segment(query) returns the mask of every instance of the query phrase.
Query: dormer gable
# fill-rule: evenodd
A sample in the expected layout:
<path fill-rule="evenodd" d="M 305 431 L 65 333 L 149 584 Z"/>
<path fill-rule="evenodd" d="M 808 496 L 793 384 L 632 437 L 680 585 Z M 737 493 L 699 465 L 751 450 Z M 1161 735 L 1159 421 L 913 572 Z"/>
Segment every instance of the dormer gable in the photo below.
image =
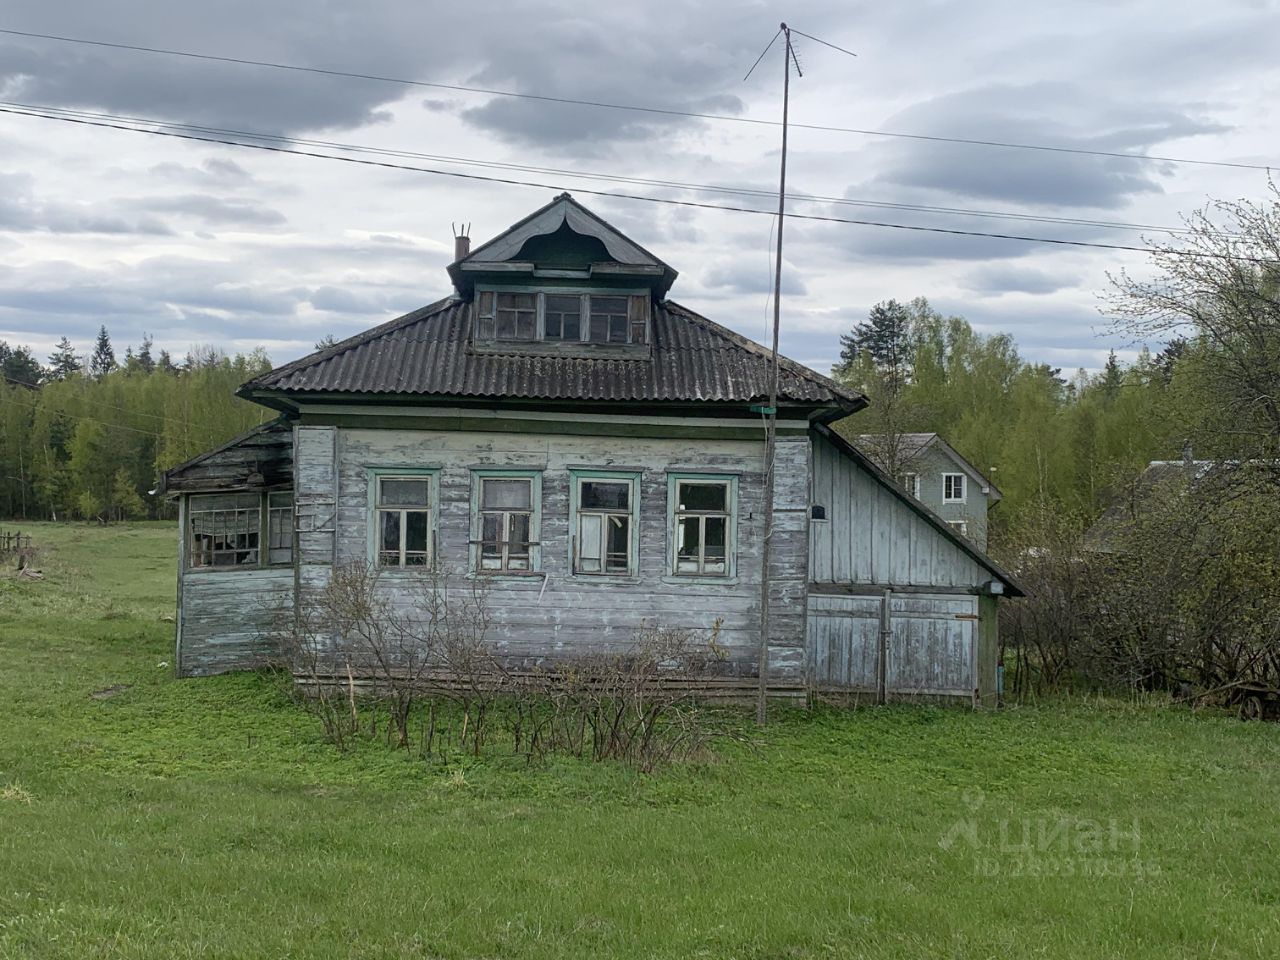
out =
<path fill-rule="evenodd" d="M 514 352 L 540 354 L 584 354 L 631 359 L 649 358 L 654 304 L 662 300 L 677 275 L 675 270 L 564 193 L 547 205 L 455 261 L 448 269 L 460 298 L 471 304 L 471 348 L 479 352 Z"/>
<path fill-rule="evenodd" d="M 472 250 L 447 268 L 459 296 L 469 300 L 477 283 L 487 279 L 492 282 L 526 283 L 536 279 L 555 279 L 643 287 L 657 300 L 664 298 L 677 276 L 678 272 L 565 193 L 495 237 Z"/>

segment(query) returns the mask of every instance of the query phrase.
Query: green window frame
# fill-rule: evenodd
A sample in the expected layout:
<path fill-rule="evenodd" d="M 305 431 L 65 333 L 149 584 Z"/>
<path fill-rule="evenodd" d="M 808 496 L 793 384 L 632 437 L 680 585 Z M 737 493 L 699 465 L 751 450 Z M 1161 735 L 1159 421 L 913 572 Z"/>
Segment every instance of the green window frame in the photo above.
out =
<path fill-rule="evenodd" d="M 569 568 L 573 576 L 592 577 L 636 577 L 639 570 L 641 472 L 585 469 L 570 470 L 570 543 Z M 619 500 L 620 487 L 625 491 L 625 501 Z"/>
<path fill-rule="evenodd" d="M 184 517 L 186 545 L 183 567 L 187 570 L 216 571 L 255 569 L 288 566 L 293 563 L 293 491 L 255 491 L 250 492 L 187 494 Z"/>
<path fill-rule="evenodd" d="M 369 472 L 368 501 L 368 561 L 371 566 L 386 570 L 409 570 L 429 568 L 434 564 L 437 552 L 439 497 L 438 469 L 423 469 L 371 468 Z"/>
<path fill-rule="evenodd" d="M 668 573 L 674 577 L 725 580 L 737 577 L 738 476 L 729 474 L 676 472 L 668 474 Z"/>
<path fill-rule="evenodd" d="M 540 534 L 542 507 L 542 471 L 534 469 L 495 468 L 471 470 L 470 531 L 470 570 L 487 575 L 525 575 L 538 573 L 542 570 Z"/>

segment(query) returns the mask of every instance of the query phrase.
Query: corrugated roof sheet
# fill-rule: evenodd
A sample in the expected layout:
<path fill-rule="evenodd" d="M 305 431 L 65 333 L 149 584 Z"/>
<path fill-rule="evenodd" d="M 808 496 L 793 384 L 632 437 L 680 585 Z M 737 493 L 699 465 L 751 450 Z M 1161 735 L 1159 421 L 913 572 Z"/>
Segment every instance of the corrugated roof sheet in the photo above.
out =
<path fill-rule="evenodd" d="M 668 300 L 656 306 L 652 328 L 652 356 L 643 358 L 520 355 L 518 348 L 509 353 L 477 352 L 470 349 L 470 304 L 450 297 L 263 375 L 245 385 L 247 391 L 368 393 L 546 400 L 623 401 L 754 401 L 768 396 L 769 350 Z M 861 396 L 789 359 L 780 358 L 779 393 L 780 400 L 857 408 L 866 402 Z"/>

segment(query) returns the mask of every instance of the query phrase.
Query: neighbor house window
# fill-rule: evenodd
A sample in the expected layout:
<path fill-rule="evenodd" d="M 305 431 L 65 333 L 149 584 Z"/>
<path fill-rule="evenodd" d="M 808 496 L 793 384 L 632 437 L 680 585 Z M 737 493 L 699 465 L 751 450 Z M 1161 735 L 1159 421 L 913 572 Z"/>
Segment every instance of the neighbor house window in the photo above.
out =
<path fill-rule="evenodd" d="M 473 542 L 475 548 L 475 568 L 481 572 L 503 573 L 526 573 L 537 569 L 536 551 L 540 492 L 539 476 L 535 474 L 514 475 L 506 471 L 478 471 L 473 474 Z"/>
<path fill-rule="evenodd" d="M 290 492 L 245 492 L 239 493 L 190 495 L 187 502 L 187 544 L 186 561 L 188 569 L 251 567 L 292 563 L 293 556 L 293 498 Z"/>
<path fill-rule="evenodd" d="M 967 537 L 968 532 L 967 527 L 967 522 L 962 520 L 953 520 L 949 521 L 946 521 L 949 527 L 955 530 L 960 534 Z"/>
<path fill-rule="evenodd" d="M 906 492 L 918 499 L 920 496 L 920 477 L 918 473 L 906 473 L 902 475 L 902 485 Z"/>
<path fill-rule="evenodd" d="M 638 562 L 637 526 L 638 522 L 638 476 L 633 474 L 613 474 L 575 471 L 571 473 L 573 526 L 572 569 L 575 574 L 594 575 L 635 575 Z"/>
<path fill-rule="evenodd" d="M 673 573 L 677 575 L 696 575 L 721 577 L 731 575 L 734 504 L 736 483 L 731 477 L 676 476 L 672 479 L 674 547 Z"/>
<path fill-rule="evenodd" d="M 381 567 L 403 568 L 427 566 L 431 561 L 433 532 L 432 514 L 432 478 L 428 476 L 376 476 L 375 481 L 375 528 L 377 565 Z"/>
<path fill-rule="evenodd" d="M 479 290 L 475 296 L 475 337 L 481 341 L 521 341 L 578 342 L 609 344 L 643 344 L 647 342 L 651 297 L 649 293 L 594 293 L 567 291 L 523 291 Z"/>
<path fill-rule="evenodd" d="M 943 474 L 943 502 L 965 502 L 965 476 L 961 474 Z"/>

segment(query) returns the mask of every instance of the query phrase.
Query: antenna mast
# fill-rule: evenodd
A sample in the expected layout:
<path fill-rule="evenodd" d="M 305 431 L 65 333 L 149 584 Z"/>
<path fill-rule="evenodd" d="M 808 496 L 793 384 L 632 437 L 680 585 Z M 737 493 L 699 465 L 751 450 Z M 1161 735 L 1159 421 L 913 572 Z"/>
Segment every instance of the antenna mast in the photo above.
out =
<path fill-rule="evenodd" d="M 765 425 L 764 478 L 764 525 L 761 555 L 761 594 L 758 663 L 757 723 L 762 726 L 766 723 L 769 672 L 770 600 L 770 570 L 774 512 L 776 425 L 778 402 L 778 360 L 783 239 L 785 216 L 787 151 L 790 71 L 793 63 L 798 76 L 803 76 L 792 45 L 790 30 L 784 21 L 779 27 L 785 43 L 780 179 L 776 236 L 772 337 L 768 403 L 763 409 Z"/>

